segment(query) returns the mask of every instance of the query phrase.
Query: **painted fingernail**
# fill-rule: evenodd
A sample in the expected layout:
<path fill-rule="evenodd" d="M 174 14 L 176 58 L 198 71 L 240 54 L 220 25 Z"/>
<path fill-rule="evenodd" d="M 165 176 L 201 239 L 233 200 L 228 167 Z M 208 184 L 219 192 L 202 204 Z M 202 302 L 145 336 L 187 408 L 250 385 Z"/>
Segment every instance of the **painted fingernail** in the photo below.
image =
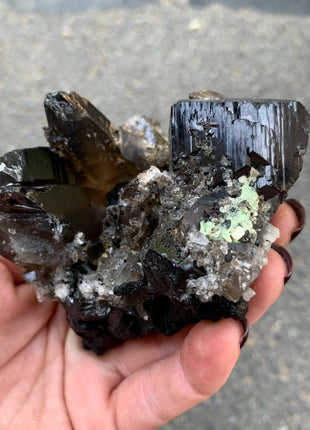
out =
<path fill-rule="evenodd" d="M 284 279 L 284 284 L 286 284 L 291 277 L 293 273 L 293 262 L 292 258 L 290 254 L 285 247 L 282 246 L 278 244 L 275 243 L 271 245 L 271 248 L 275 250 L 282 258 L 286 265 L 287 269 L 287 274 Z"/>
<path fill-rule="evenodd" d="M 305 226 L 306 218 L 305 210 L 302 204 L 298 201 L 294 199 L 288 199 L 284 201 L 289 204 L 294 211 L 298 220 L 298 222 L 299 226 L 291 236 L 291 241 L 295 239 L 298 236 Z"/>
<path fill-rule="evenodd" d="M 242 319 L 244 320 L 240 320 L 240 322 L 243 328 L 244 332 L 241 338 L 240 339 L 240 349 L 244 346 L 248 338 L 249 332 L 249 326 L 247 318 Z"/>

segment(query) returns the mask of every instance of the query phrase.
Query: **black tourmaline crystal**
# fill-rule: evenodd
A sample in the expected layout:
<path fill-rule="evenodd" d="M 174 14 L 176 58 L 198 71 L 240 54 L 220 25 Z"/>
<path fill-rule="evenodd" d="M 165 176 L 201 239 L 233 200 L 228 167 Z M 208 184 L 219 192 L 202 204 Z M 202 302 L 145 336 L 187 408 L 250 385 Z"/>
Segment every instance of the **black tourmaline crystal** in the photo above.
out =
<path fill-rule="evenodd" d="M 187 324 L 205 319 L 216 320 L 223 317 L 244 319 L 250 298 L 256 293 L 250 287 L 267 261 L 266 256 L 279 231 L 268 222 L 299 174 L 308 139 L 309 116 L 304 107 L 296 101 L 227 99 L 216 93 L 198 92 L 172 106 L 171 113 L 169 144 L 163 136 L 156 121 L 140 116 L 134 117 L 118 129 L 90 103 L 75 93 L 49 93 L 44 101 L 48 124 L 45 133 L 50 146 L 12 151 L 0 157 L 0 253 L 26 269 L 25 280 L 34 283 L 39 300 L 58 299 L 65 308 L 70 325 L 83 339 L 84 346 L 98 353 L 127 339 L 158 332 L 171 335 Z"/>

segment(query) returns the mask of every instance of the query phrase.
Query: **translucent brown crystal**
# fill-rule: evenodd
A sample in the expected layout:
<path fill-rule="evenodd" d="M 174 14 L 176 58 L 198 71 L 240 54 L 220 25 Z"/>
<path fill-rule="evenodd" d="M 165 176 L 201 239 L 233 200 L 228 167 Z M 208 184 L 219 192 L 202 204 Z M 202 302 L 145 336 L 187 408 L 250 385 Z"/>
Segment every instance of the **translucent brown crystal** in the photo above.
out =
<path fill-rule="evenodd" d="M 101 190 L 104 195 L 118 184 L 125 182 L 134 177 L 140 170 L 135 164 L 128 161 L 122 156 L 117 144 L 118 140 L 118 131 L 103 114 L 98 111 L 93 105 L 76 93 L 57 92 L 48 94 L 44 103 L 48 126 L 45 130 L 46 137 L 52 149 L 62 157 L 70 161 L 74 170 L 79 177 L 83 185 Z"/>
<path fill-rule="evenodd" d="M 216 320 L 223 317 L 244 319 L 250 298 L 255 294 L 250 285 L 267 262 L 266 255 L 279 231 L 268 222 L 299 175 L 308 139 L 309 117 L 304 107 L 296 101 L 227 99 L 215 92 L 193 92 L 189 99 L 177 102 L 171 109 L 169 144 L 164 138 L 156 121 L 143 117 L 133 117 L 118 129 L 88 101 L 75 93 L 56 92 L 48 94 L 44 102 L 48 123 L 45 133 L 50 146 L 11 151 L 0 158 L 0 250 L 3 255 L 26 268 L 25 280 L 33 282 L 39 300 L 56 299 L 65 307 L 69 324 L 83 339 L 84 346 L 100 354 L 106 349 L 127 339 L 157 332 L 171 335 L 187 324 L 205 319 Z"/>

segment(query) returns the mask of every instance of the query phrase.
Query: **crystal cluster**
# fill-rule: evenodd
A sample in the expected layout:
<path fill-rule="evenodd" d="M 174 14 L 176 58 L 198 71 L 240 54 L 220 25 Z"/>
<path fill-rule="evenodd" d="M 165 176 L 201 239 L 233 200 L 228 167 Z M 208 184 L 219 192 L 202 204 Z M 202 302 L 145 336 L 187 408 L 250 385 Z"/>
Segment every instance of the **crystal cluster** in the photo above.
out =
<path fill-rule="evenodd" d="M 50 146 L 11 151 L 0 158 L 0 253 L 26 269 L 25 280 L 34 283 L 39 300 L 56 299 L 65 307 L 68 321 L 77 334 L 83 338 L 84 347 L 99 353 L 129 338 L 160 332 L 169 336 L 188 324 L 204 319 L 217 320 L 222 317 L 245 318 L 250 298 L 255 294 L 251 287 L 267 260 L 267 253 L 279 232 L 269 221 L 288 190 L 299 176 L 308 138 L 309 116 L 304 107 L 297 101 L 225 99 L 217 93 L 197 92 L 173 105 L 171 109 L 169 144 L 156 121 L 136 115 L 118 129 L 88 101 L 75 93 L 56 92 L 46 95 L 45 106 L 48 124 L 45 134 Z"/>

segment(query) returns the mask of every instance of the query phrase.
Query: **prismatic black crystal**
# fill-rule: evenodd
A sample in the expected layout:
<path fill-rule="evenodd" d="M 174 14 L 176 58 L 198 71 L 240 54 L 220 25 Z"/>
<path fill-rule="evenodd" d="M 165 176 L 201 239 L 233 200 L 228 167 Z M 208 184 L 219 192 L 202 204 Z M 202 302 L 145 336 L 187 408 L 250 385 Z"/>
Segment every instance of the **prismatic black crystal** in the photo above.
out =
<path fill-rule="evenodd" d="M 217 93 L 198 92 L 172 106 L 171 112 L 169 144 L 163 136 L 156 121 L 140 116 L 134 117 L 118 129 L 88 101 L 75 93 L 49 93 L 44 101 L 48 124 L 45 134 L 50 146 L 11 151 L 0 158 L 0 253 L 26 269 L 25 280 L 34 283 L 39 300 L 56 299 L 65 307 L 69 324 L 83 339 L 84 346 L 100 354 L 106 349 L 128 339 L 158 332 L 171 335 L 187 324 L 205 319 L 216 320 L 223 317 L 244 319 L 250 298 L 256 293 L 250 287 L 267 261 L 266 256 L 279 231 L 268 222 L 299 175 L 308 139 L 309 117 L 304 107 L 297 101 L 225 99 Z"/>

